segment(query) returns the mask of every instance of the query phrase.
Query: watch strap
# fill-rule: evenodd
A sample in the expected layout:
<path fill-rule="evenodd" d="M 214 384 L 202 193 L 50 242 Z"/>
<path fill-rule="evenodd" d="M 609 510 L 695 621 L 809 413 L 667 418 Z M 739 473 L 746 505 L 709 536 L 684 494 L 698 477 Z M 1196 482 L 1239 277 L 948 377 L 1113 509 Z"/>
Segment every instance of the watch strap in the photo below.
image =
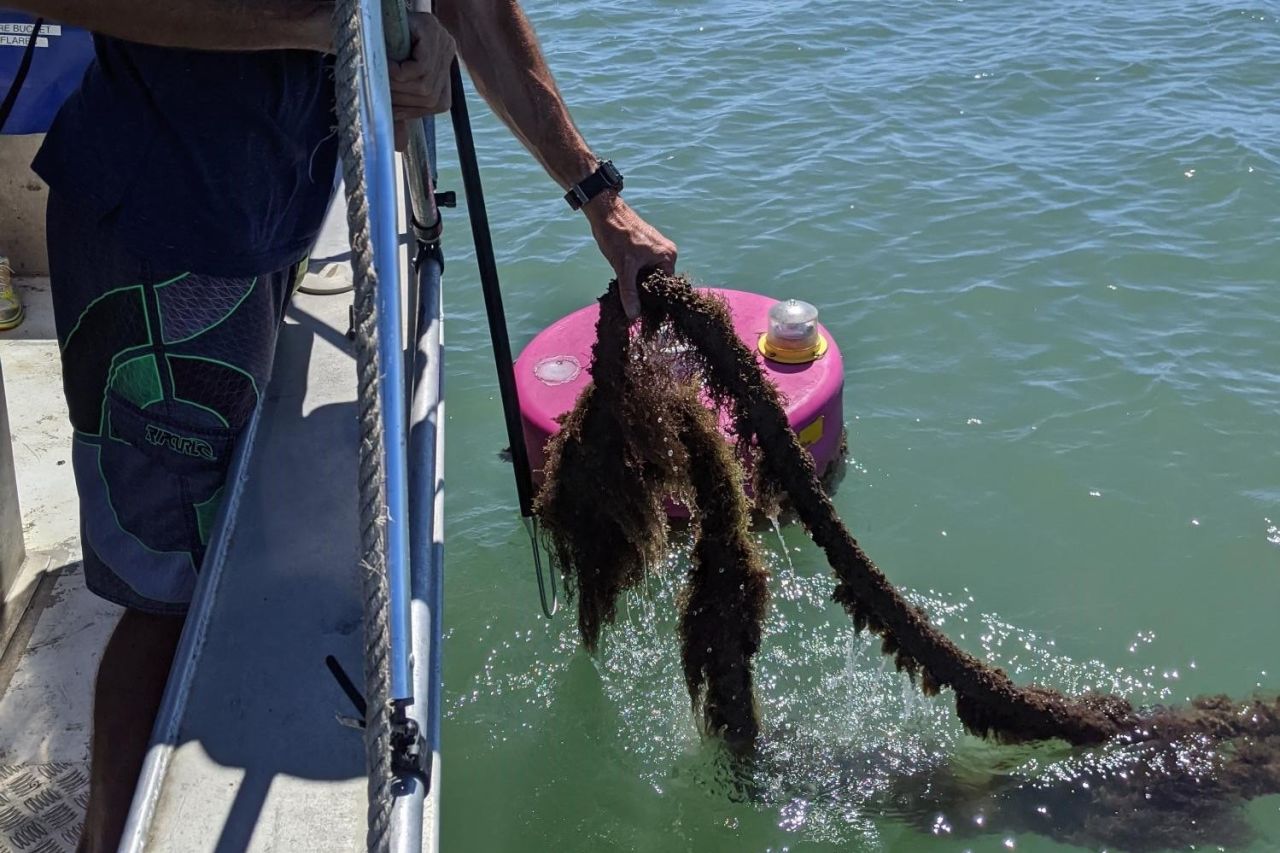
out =
<path fill-rule="evenodd" d="M 611 161 L 603 161 L 592 174 L 570 188 L 565 195 L 565 199 L 572 209 L 577 210 L 589 202 L 601 193 L 611 189 L 621 191 L 623 187 L 623 180 L 621 175 L 613 165 Z"/>

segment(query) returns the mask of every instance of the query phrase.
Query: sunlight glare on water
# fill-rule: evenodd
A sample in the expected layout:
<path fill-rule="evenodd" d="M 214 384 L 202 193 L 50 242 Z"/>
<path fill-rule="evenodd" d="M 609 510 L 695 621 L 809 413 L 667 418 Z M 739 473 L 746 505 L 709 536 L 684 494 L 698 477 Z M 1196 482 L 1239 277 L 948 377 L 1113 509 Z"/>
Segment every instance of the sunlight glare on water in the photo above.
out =
<path fill-rule="evenodd" d="M 800 547 L 808 572 L 796 571 L 781 531 L 758 534 L 758 541 L 772 555 L 771 570 L 777 592 L 756 669 L 765 737 L 757 768 L 745 775 L 733 770 L 696 735 L 680 670 L 675 628 L 676 599 L 686 561 L 679 552 L 655 570 L 644 592 L 629 595 L 593 666 L 600 693 L 618 727 L 614 734 L 634 773 L 659 794 L 700 792 L 709 804 L 721 798 L 725 807 L 774 811 L 779 829 L 815 841 L 873 849 L 881 836 L 873 816 L 894 811 L 886 797 L 900 780 L 949 764 L 978 776 L 995 772 L 1032 783 L 1068 781 L 1109 767 L 1123 773 L 1124 755 L 1076 757 L 1067 750 L 1042 747 L 1014 749 L 982 746 L 963 736 L 947 698 L 927 699 L 879 653 L 877 641 L 855 635 L 847 619 L 827 606 L 831 586 L 812 546 Z M 1055 653 L 1053 641 L 975 611 L 971 596 L 950 600 L 933 591 L 909 598 L 961 640 L 976 638 L 985 658 L 1019 677 L 1027 671 L 1070 692 L 1105 691 L 1155 700 L 1170 697 L 1170 688 L 1152 683 L 1155 667 L 1109 667 L 1097 661 L 1076 662 Z M 555 656 L 543 660 L 528 631 L 496 646 L 469 687 L 458 692 L 450 718 L 485 717 L 513 703 L 548 711 L 564 699 L 557 689 L 575 665 L 576 627 L 565 619 L 554 633 Z M 496 744 L 521 736 L 500 722 L 489 727 L 488 737 Z M 949 817 L 934 820 L 935 834 L 951 834 Z M 978 810 L 968 818 L 981 828 L 985 818 Z M 740 817 L 729 816 L 725 826 L 740 824 Z"/>

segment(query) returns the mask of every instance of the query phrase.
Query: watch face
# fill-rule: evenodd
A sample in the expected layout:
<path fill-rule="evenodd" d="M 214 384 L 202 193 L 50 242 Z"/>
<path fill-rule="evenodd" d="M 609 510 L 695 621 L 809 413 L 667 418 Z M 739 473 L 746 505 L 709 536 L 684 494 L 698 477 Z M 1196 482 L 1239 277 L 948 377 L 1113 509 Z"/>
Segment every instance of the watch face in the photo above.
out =
<path fill-rule="evenodd" d="M 611 161 L 604 161 L 600 167 L 601 174 L 606 180 L 609 186 L 616 188 L 621 188 L 623 181 L 623 177 Z"/>

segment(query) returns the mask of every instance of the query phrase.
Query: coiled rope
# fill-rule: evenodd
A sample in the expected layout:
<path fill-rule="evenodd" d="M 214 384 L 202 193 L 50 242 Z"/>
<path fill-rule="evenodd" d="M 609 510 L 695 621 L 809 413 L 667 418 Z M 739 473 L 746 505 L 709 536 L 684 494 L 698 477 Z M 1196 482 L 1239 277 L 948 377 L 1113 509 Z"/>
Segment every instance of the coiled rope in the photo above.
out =
<path fill-rule="evenodd" d="M 388 851 L 392 798 L 389 589 L 387 576 L 386 511 L 387 503 L 385 450 L 381 430 L 377 309 L 378 275 L 374 263 L 364 141 L 369 136 L 369 112 L 364 100 L 366 78 L 360 0 L 340 0 L 335 4 L 336 98 L 341 158 L 343 163 L 354 280 L 354 317 L 359 431 L 360 435 L 358 481 L 364 626 L 363 639 L 365 693 L 368 705 L 365 734 L 368 787 L 367 850 L 373 853 Z"/>

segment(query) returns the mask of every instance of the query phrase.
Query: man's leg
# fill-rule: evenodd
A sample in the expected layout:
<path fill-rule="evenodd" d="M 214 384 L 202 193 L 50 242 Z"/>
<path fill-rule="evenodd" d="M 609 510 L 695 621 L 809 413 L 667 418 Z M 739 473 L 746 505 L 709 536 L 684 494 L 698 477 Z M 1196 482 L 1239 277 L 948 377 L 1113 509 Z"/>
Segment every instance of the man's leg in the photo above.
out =
<path fill-rule="evenodd" d="M 98 670 L 93 711 L 89 806 L 79 846 L 79 853 L 114 853 L 119 845 L 153 726 L 184 621 L 182 617 L 153 615 L 127 609 L 107 644 Z"/>
<path fill-rule="evenodd" d="M 159 269 L 123 248 L 112 219 L 93 216 L 80 204 L 51 191 L 47 220 L 51 280 L 68 408 L 75 431 L 71 457 L 79 494 L 85 582 L 91 591 L 126 608 L 100 663 L 95 693 L 90 799 L 80 850 L 113 852 L 118 845 L 180 633 L 183 619 L 216 519 L 233 450 L 269 379 L 277 332 L 299 265 L 260 276 L 230 277 Z"/>

